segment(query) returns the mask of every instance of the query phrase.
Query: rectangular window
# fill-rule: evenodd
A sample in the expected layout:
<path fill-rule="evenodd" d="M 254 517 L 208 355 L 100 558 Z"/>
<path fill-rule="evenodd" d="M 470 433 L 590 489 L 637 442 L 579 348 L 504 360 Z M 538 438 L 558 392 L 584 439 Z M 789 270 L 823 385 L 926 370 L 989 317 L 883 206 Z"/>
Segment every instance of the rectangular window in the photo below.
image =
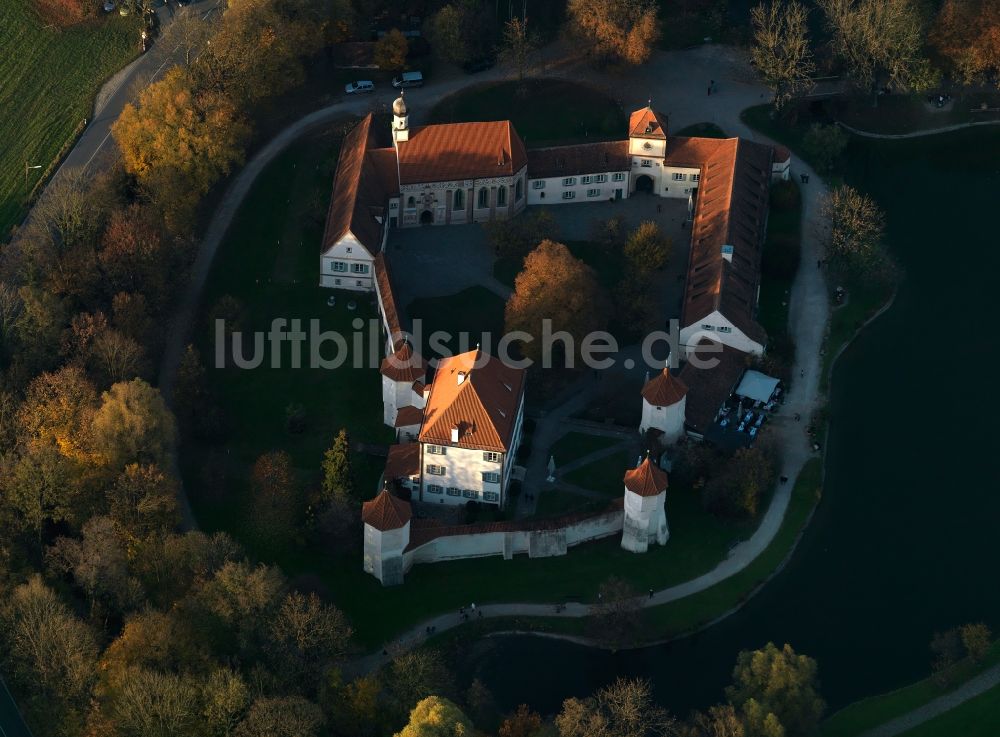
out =
<path fill-rule="evenodd" d="M 709 324 L 702 324 L 700 329 L 707 331 L 714 331 L 715 327 Z"/>
<path fill-rule="evenodd" d="M 575 177 L 567 177 L 562 180 L 562 184 L 565 186 L 571 186 L 575 185 L 576 181 Z"/>
<path fill-rule="evenodd" d="M 593 189 L 588 189 L 587 194 L 588 197 L 596 197 L 600 196 L 601 192 L 600 188 L 591 188 Z"/>
<path fill-rule="evenodd" d="M 502 457 L 501 453 L 495 452 L 484 452 L 483 457 L 484 461 L 489 462 L 494 462 L 499 463 Z"/>
<path fill-rule="evenodd" d="M 672 179 L 675 181 L 685 181 L 687 176 L 683 173 L 681 173 L 676 172 L 672 174 Z"/>
<path fill-rule="evenodd" d="M 356 280 L 356 287 L 363 287 L 364 285 L 362 281 L 360 280 Z"/>
<path fill-rule="evenodd" d="M 730 333 L 732 332 L 732 328 L 728 326 L 721 326 L 718 328 L 718 332 L 723 333 Z"/>
<path fill-rule="evenodd" d="M 594 177 L 593 181 L 596 183 L 603 183 L 607 181 L 607 175 L 603 174 L 599 174 Z"/>
<path fill-rule="evenodd" d="M 532 183 L 532 189 L 539 190 L 544 188 L 546 183 L 544 180 L 534 180 Z"/>
<path fill-rule="evenodd" d="M 428 464 L 426 468 L 428 474 L 433 475 L 444 475 L 447 469 L 443 466 L 432 464 Z"/>
<path fill-rule="evenodd" d="M 565 200 L 570 200 L 575 198 L 575 192 L 571 191 L 567 191 L 563 192 L 562 197 Z"/>
<path fill-rule="evenodd" d="M 484 501 L 491 502 L 499 502 L 499 494 L 496 492 L 484 492 L 483 497 Z"/>
<path fill-rule="evenodd" d="M 696 183 L 700 181 L 700 174 L 692 174 L 691 177 L 691 181 Z"/>
<path fill-rule="evenodd" d="M 589 175 L 585 175 L 581 177 L 581 184 L 590 184 L 593 178 Z"/>
<path fill-rule="evenodd" d="M 427 489 L 428 493 L 435 494 L 443 494 L 443 487 L 439 485 L 433 484 L 428 484 Z"/>
<path fill-rule="evenodd" d="M 446 455 L 446 448 L 442 446 L 436 445 L 427 445 L 426 449 L 429 454 L 440 455 Z"/>
<path fill-rule="evenodd" d="M 642 159 L 640 163 L 642 167 L 652 167 L 652 160 L 646 159 Z"/>
<path fill-rule="evenodd" d="M 341 284 L 341 279 L 335 279 L 334 282 L 335 286 L 340 286 Z"/>
<path fill-rule="evenodd" d="M 347 272 L 347 266 L 346 262 L 334 261 L 331 265 L 333 272 Z"/>
<path fill-rule="evenodd" d="M 500 483 L 500 477 L 499 473 L 493 472 L 483 472 L 482 475 L 483 481 L 486 483 Z"/>
<path fill-rule="evenodd" d="M 354 263 L 351 265 L 352 269 L 352 273 L 357 274 L 369 274 L 369 265 L 361 263 Z"/>
<path fill-rule="evenodd" d="M 474 490 L 466 489 L 462 491 L 462 497 L 470 499 L 474 499 L 478 498 L 478 492 Z"/>
<path fill-rule="evenodd" d="M 617 182 L 621 182 L 624 181 L 625 175 L 621 172 L 617 172 L 613 174 L 613 181 Z"/>
<path fill-rule="evenodd" d="M 447 490 L 447 495 L 449 496 L 456 497 L 461 495 L 461 490 L 456 487 L 449 487 Z"/>

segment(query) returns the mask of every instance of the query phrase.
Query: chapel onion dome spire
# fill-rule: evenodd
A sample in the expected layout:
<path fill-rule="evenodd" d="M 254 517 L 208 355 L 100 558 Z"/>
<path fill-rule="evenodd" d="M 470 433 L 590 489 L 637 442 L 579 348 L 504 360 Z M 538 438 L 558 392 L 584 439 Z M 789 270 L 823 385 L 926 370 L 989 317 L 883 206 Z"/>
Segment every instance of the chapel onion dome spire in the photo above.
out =
<path fill-rule="evenodd" d="M 407 114 L 407 110 L 404 98 L 404 94 L 405 93 L 401 92 L 400 97 L 396 99 L 393 103 L 392 108 L 393 113 L 398 116 L 403 116 Z"/>

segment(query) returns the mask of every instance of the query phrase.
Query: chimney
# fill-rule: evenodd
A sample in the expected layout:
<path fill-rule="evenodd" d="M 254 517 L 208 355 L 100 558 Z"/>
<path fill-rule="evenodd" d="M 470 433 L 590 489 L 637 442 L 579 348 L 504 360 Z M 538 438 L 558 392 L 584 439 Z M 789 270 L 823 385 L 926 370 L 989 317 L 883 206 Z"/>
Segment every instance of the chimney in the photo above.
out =
<path fill-rule="evenodd" d="M 467 377 L 467 372 L 463 371 L 459 371 L 457 374 L 457 385 L 461 386 L 465 381 Z"/>
<path fill-rule="evenodd" d="M 458 443 L 460 436 L 460 428 L 457 424 L 452 427 L 451 432 L 451 443 Z"/>
<path fill-rule="evenodd" d="M 723 259 L 731 263 L 732 261 L 734 249 L 732 245 L 723 245 L 721 249 L 721 254 Z"/>

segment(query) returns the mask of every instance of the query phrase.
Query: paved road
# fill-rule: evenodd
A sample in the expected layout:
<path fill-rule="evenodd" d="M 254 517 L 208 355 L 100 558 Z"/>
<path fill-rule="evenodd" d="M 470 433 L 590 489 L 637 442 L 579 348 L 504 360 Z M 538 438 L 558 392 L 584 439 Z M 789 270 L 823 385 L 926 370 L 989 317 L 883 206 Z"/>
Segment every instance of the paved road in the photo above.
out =
<path fill-rule="evenodd" d="M 79 169 L 86 173 L 92 174 L 112 164 L 118 156 L 118 148 L 111 134 L 111 127 L 126 104 L 135 100 L 139 91 L 158 79 L 169 68 L 184 61 L 184 49 L 170 37 L 170 23 L 176 11 L 174 5 L 169 2 L 157 10 L 161 26 L 161 34 L 148 51 L 119 72 L 102 87 L 97 96 L 93 116 L 74 147 L 63 161 L 53 178 L 71 169 Z M 217 11 L 222 0 L 207 0 L 188 7 L 204 20 L 209 20 Z"/>
<path fill-rule="evenodd" d="M 16 703 L 2 678 L 0 678 L 0 737 L 32 737 L 32 733 L 24 721 Z"/>

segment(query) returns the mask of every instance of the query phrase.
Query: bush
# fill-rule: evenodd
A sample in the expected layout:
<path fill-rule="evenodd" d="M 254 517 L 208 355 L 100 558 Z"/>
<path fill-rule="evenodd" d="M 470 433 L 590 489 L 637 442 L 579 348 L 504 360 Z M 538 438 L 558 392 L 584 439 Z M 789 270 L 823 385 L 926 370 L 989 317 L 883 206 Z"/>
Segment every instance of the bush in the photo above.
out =
<path fill-rule="evenodd" d="M 35 6 L 40 16 L 46 21 L 60 27 L 67 27 L 78 23 L 95 14 L 97 6 L 97 0 L 35 0 Z"/>

